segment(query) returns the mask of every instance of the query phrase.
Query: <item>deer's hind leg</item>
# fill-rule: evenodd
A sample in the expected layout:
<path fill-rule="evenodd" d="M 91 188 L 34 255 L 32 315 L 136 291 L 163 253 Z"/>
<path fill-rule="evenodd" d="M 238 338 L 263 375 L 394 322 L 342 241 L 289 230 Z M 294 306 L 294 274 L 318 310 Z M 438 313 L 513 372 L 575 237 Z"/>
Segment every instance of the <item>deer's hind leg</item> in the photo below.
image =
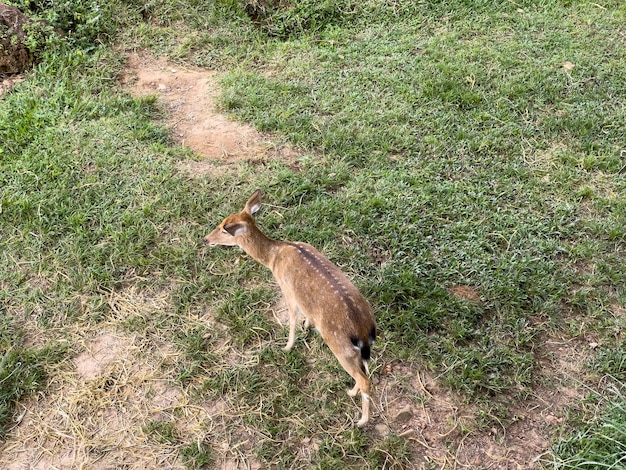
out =
<path fill-rule="evenodd" d="M 362 398 L 362 415 L 357 424 L 358 427 L 362 427 L 369 421 L 370 413 L 370 394 L 371 382 L 365 373 L 365 368 L 359 351 L 357 351 L 350 345 L 349 350 L 344 350 L 342 355 L 336 355 L 341 365 L 350 375 L 356 382 L 354 387 L 348 391 L 348 396 L 355 397 L 360 390 Z"/>

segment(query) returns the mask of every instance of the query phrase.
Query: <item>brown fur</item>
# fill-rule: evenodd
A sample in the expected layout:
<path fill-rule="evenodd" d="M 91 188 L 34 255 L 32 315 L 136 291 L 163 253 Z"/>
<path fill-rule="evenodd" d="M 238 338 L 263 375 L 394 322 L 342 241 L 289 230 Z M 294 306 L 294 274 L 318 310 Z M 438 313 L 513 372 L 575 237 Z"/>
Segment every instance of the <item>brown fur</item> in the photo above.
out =
<path fill-rule="evenodd" d="M 319 331 L 323 339 L 344 368 L 356 381 L 354 388 L 348 392 L 351 397 L 362 391 L 362 416 L 357 425 L 362 427 L 369 421 L 370 381 L 366 374 L 366 361 L 369 357 L 370 347 L 375 338 L 375 320 L 370 305 L 358 290 L 339 269 L 311 245 L 299 242 L 294 243 L 270 239 L 257 228 L 253 215 L 261 206 L 261 194 L 258 190 L 250 197 L 243 211 L 228 216 L 215 230 L 205 237 L 205 241 L 211 245 L 239 246 L 257 261 L 271 269 L 284 295 L 289 312 L 289 337 L 285 350 L 291 350 L 295 340 L 296 319 L 298 312 L 305 317 L 307 327 L 310 323 Z"/>

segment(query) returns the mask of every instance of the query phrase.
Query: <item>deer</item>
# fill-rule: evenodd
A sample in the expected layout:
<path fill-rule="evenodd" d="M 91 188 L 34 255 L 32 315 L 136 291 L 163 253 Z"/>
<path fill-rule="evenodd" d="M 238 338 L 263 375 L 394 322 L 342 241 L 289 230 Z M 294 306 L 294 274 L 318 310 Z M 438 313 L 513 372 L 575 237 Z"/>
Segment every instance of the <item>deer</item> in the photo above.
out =
<path fill-rule="evenodd" d="M 304 328 L 314 327 L 344 369 L 355 381 L 355 386 L 347 392 L 350 397 L 355 397 L 360 391 L 362 399 L 362 415 L 356 426 L 363 427 L 368 423 L 370 416 L 370 395 L 371 381 L 369 377 L 368 363 L 371 353 L 371 347 L 376 338 L 376 325 L 372 308 L 366 299 L 340 269 L 309 243 L 276 240 L 268 237 L 257 227 L 254 216 L 261 207 L 261 190 L 257 189 L 248 200 L 243 210 L 228 216 L 203 240 L 210 246 L 238 246 L 256 261 L 270 269 L 284 296 L 289 314 L 289 335 L 284 351 L 290 351 L 294 344 L 298 314 L 304 317 Z"/>

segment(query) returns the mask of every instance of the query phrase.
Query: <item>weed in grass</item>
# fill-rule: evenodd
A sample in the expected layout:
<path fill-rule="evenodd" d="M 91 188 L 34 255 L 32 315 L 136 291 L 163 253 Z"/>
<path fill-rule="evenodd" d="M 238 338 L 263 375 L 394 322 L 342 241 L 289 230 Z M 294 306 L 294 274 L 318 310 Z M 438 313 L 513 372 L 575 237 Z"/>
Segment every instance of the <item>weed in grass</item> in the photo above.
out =
<path fill-rule="evenodd" d="M 320 446 L 314 461 L 315 468 L 322 469 L 330 469 L 339 467 L 346 468 L 371 468 L 408 469 L 413 467 L 409 442 L 402 438 L 394 435 L 390 435 L 381 440 L 377 439 L 371 443 L 366 434 L 358 431 L 345 431 L 340 433 L 330 436 L 320 442 Z"/>
<path fill-rule="evenodd" d="M 53 35 L 55 31 L 51 28 L 47 33 L 33 39 L 35 49 L 51 46 L 51 52 L 58 48 L 60 40 L 86 51 L 91 51 L 100 44 L 108 42 L 113 37 L 120 25 L 120 18 L 126 18 L 129 13 L 124 4 L 116 1 L 99 3 L 84 1 L 64 1 L 52 3 L 38 0 L 36 1 L 25 1 L 11 2 L 22 9 L 35 20 L 42 21 L 56 30 L 62 32 L 61 36 L 56 42 Z"/>
<path fill-rule="evenodd" d="M 368 446 L 366 434 L 357 428 L 332 435 L 327 435 L 319 444 L 319 449 L 314 460 L 315 468 L 322 469 L 328 469 L 337 468 L 337 466 L 351 468 L 362 468 L 367 462 L 365 455 Z"/>
<path fill-rule="evenodd" d="M 210 348 L 210 342 L 211 336 L 208 332 L 208 330 L 205 326 L 201 326 L 187 331 L 178 340 L 184 348 L 184 352 L 188 358 L 196 360 L 201 360 L 205 358 Z"/>
<path fill-rule="evenodd" d="M 329 0 L 317 1 L 307 0 L 291 5 L 279 0 L 250 0 L 245 3 L 244 9 L 247 15 L 269 36 L 284 39 L 301 36 L 305 34 L 314 34 L 325 29 L 340 25 L 348 21 L 357 4 L 352 0 Z"/>
<path fill-rule="evenodd" d="M 372 468 L 391 469 L 396 470 L 413 468 L 411 446 L 408 440 L 395 435 L 390 435 L 381 441 L 374 444 L 372 449 L 369 453 L 370 460 Z"/>
<path fill-rule="evenodd" d="M 610 346 L 602 348 L 591 362 L 590 366 L 601 374 L 605 374 L 613 378 L 618 381 L 622 382 L 626 381 L 626 344 L 622 342 L 617 344 L 610 344 Z"/>
<path fill-rule="evenodd" d="M 297 387 L 304 384 L 309 370 L 306 359 L 307 353 L 294 350 L 287 353 L 275 344 L 264 348 L 259 353 L 259 367 L 267 371 L 268 374 L 278 382 L 281 382 L 292 387 Z M 284 396 L 289 396 L 289 390 L 285 390 Z"/>
<path fill-rule="evenodd" d="M 221 307 L 217 316 L 217 320 L 225 323 L 230 329 L 240 346 L 245 347 L 249 347 L 271 337 L 275 328 L 269 321 L 267 316 L 263 314 L 263 311 L 268 311 L 275 299 L 276 293 L 266 288 L 255 288 L 253 289 L 237 289 L 232 298 Z"/>
<path fill-rule="evenodd" d="M 205 372 L 206 377 L 203 386 L 202 391 L 217 396 L 233 393 L 241 399 L 248 399 L 256 395 L 266 381 L 254 368 L 249 365 L 244 365 L 234 366 L 230 365 L 219 370 L 213 371 Z"/>

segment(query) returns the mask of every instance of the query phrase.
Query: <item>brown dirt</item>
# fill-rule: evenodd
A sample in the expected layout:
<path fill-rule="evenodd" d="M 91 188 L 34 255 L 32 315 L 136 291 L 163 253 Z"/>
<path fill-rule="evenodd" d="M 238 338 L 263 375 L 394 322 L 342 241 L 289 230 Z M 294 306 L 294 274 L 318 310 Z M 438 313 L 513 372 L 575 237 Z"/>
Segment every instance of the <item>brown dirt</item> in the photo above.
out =
<path fill-rule="evenodd" d="M 170 300 L 168 292 L 144 292 L 132 288 L 110 295 L 108 301 L 112 315 L 98 330 L 58 332 L 70 340 L 78 352 L 71 363 L 62 365 L 47 390 L 25 404 L 23 415 L 0 450 L 0 469 L 88 468 L 169 469 L 185 468 L 181 456 L 182 446 L 210 438 L 217 469 L 262 468 L 251 456 L 256 439 L 232 424 L 243 411 L 226 399 L 203 403 L 191 399 L 172 377 L 176 377 L 177 352 L 171 347 L 171 337 L 158 342 L 124 332 L 123 323 L 134 317 L 147 317 L 166 310 Z M 506 423 L 482 426 L 478 409 L 440 385 L 438 378 L 421 370 L 417 364 L 400 363 L 374 364 L 373 418 L 366 431 L 376 438 L 394 433 L 412 442 L 414 468 L 474 469 L 534 469 L 540 466 L 539 459 L 548 451 L 553 430 L 560 425 L 567 408 L 584 396 L 582 365 L 588 354 L 588 345 L 548 337 L 541 353 L 541 385 L 528 398 L 506 406 L 510 412 Z M 156 94 L 167 110 L 167 123 L 181 144 L 191 147 L 201 158 L 183 168 L 193 173 L 218 172 L 242 160 L 280 158 L 293 161 L 295 152 L 286 145 L 276 145 L 271 137 L 233 122 L 214 110 L 218 76 L 214 72 L 177 65 L 136 54 L 128 57 L 128 68 L 120 79 L 135 95 Z M 162 442 L 146 431 L 145 425 L 156 421 L 171 423 L 179 439 L 175 442 Z M 454 296 L 480 303 L 480 295 L 467 285 L 450 288 Z M 302 442 L 301 464 L 320 447 L 315 436 Z M 276 324 L 286 325 L 287 318 L 284 302 L 277 302 L 274 313 Z M 185 318 L 186 327 L 213 322 L 210 314 L 202 318 Z M 218 347 L 220 358 L 232 354 L 227 342 Z M 33 336 L 45 336 L 30 324 Z"/>
<path fill-rule="evenodd" d="M 477 406 L 466 404 L 459 396 L 439 385 L 437 378 L 419 369 L 415 364 L 389 364 L 382 368 L 376 390 L 379 400 L 380 412 L 375 421 L 375 429 L 381 436 L 391 432 L 405 437 L 415 444 L 414 463 L 417 468 L 432 468 L 426 465 L 436 463 L 436 468 L 455 469 L 473 469 L 477 468 L 515 470 L 541 468 L 541 459 L 549 456 L 551 439 L 558 426 L 563 422 L 568 407 L 578 403 L 587 392 L 580 381 L 584 374 L 583 365 L 588 357 L 588 345 L 550 338 L 545 343 L 539 382 L 547 383 L 533 390 L 528 398 L 514 400 L 503 404 L 509 410 L 505 423 L 494 417 L 488 417 L 493 424 L 486 426 L 479 422 L 480 411 Z"/>
<path fill-rule="evenodd" d="M 473 303 L 478 304 L 482 303 L 479 295 L 477 291 L 472 288 L 468 286 L 462 285 L 456 285 L 458 286 L 453 286 L 449 288 L 449 292 L 456 297 L 460 299 L 467 300 Z"/>
<path fill-rule="evenodd" d="M 159 100 L 165 107 L 167 115 L 165 123 L 172 131 L 172 135 L 180 144 L 190 148 L 202 158 L 198 161 L 185 163 L 182 168 L 192 175 L 201 175 L 207 173 L 221 174 L 224 170 L 224 165 L 241 161 L 263 161 L 269 159 L 281 159 L 293 168 L 297 167 L 295 160 L 298 155 L 297 151 L 288 144 L 279 142 L 277 137 L 261 134 L 252 127 L 235 122 L 216 110 L 215 100 L 219 92 L 219 75 L 215 72 L 198 68 L 169 63 L 164 59 L 156 59 L 146 54 L 130 54 L 127 59 L 127 67 L 119 79 L 135 96 L 157 95 Z"/>
<path fill-rule="evenodd" d="M 24 42 L 26 38 L 25 27 L 29 22 L 28 18 L 16 7 L 0 3 L 0 36 L 0 74 L 15 73 L 20 73 L 30 68 L 32 62 L 30 54 Z"/>
<path fill-rule="evenodd" d="M 24 79 L 24 74 L 12 74 L 6 75 L 0 74 L 0 97 L 4 93 L 10 90 L 17 83 Z"/>

